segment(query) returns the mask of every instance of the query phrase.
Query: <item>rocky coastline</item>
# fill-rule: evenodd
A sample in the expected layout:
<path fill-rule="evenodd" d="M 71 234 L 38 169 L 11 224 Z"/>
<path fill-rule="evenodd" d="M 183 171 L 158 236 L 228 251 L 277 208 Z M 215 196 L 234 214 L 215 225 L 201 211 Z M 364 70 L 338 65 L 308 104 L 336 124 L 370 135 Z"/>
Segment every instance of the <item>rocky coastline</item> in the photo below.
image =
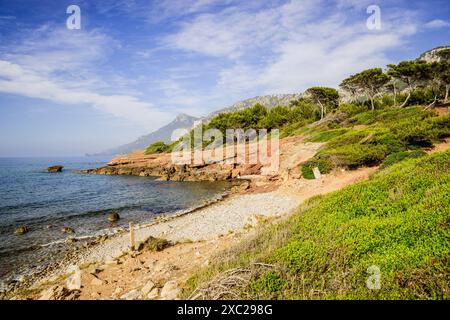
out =
<path fill-rule="evenodd" d="M 222 162 L 197 164 L 186 164 L 180 165 L 172 163 L 170 154 L 146 155 L 142 152 L 138 152 L 125 156 L 116 157 L 105 166 L 98 168 L 74 171 L 78 173 L 108 175 L 128 175 L 146 177 L 157 177 L 163 181 L 228 181 L 236 179 L 243 176 L 260 175 L 263 167 L 261 164 L 226 164 Z"/>

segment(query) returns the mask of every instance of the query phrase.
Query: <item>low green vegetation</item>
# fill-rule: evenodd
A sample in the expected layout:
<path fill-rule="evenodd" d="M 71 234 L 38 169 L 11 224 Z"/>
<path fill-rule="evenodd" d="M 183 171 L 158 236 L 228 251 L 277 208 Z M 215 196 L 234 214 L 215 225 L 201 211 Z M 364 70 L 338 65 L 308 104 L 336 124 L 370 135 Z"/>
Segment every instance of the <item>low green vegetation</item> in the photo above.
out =
<path fill-rule="evenodd" d="M 315 179 L 315 177 L 313 171 L 314 168 L 317 167 L 321 173 L 325 174 L 330 172 L 333 168 L 333 166 L 330 160 L 326 156 L 324 157 L 318 157 L 309 161 L 308 161 L 302 165 L 301 169 L 303 177 L 307 179 Z"/>
<path fill-rule="evenodd" d="M 414 150 L 410 151 L 405 151 L 389 154 L 391 155 L 387 156 L 380 168 L 383 169 L 406 159 L 413 158 L 418 158 L 423 156 L 427 154 L 424 151 L 420 150 Z"/>
<path fill-rule="evenodd" d="M 150 251 L 161 251 L 173 245 L 172 243 L 165 239 L 161 238 L 157 238 L 150 236 L 150 237 L 143 241 L 138 244 L 137 250 L 140 251 L 145 251 L 143 250 Z"/>
<path fill-rule="evenodd" d="M 165 144 L 163 141 L 159 141 L 150 145 L 150 146 L 145 149 L 144 153 L 148 155 L 150 154 L 154 154 L 165 153 L 169 152 L 172 150 L 172 146 L 170 145 Z"/>
<path fill-rule="evenodd" d="M 389 108 L 359 113 L 349 118 L 344 118 L 338 126 L 332 122 L 323 124 L 310 133 L 310 142 L 328 142 L 312 160 L 304 164 L 301 170 L 305 178 L 311 178 L 311 172 L 310 167 L 316 163 L 322 173 L 326 173 L 337 167 L 355 169 L 364 166 L 372 166 L 381 164 L 386 159 L 388 164 L 397 158 L 417 155 L 419 153 L 409 152 L 425 147 L 431 147 L 434 143 L 450 136 L 450 116 L 438 116 L 433 110 L 426 110 L 422 107 L 409 107 L 401 109 L 397 108 L 393 109 Z"/>
<path fill-rule="evenodd" d="M 216 258 L 208 268 L 196 274 L 189 280 L 185 292 L 186 296 L 195 288 L 209 282 L 227 270 L 237 268 L 242 270 L 251 269 L 256 262 L 271 266 L 263 272 L 253 272 L 250 280 L 223 290 L 232 290 L 234 295 L 255 299 L 449 299 L 450 288 L 448 263 L 450 244 L 449 224 L 450 220 L 450 151 L 406 160 L 385 168 L 368 180 L 327 195 L 315 197 L 303 204 L 293 216 L 276 224 L 263 226 L 255 236 L 230 249 Z M 368 289 L 367 282 L 372 274 L 367 272 L 380 269 L 380 289 Z"/>

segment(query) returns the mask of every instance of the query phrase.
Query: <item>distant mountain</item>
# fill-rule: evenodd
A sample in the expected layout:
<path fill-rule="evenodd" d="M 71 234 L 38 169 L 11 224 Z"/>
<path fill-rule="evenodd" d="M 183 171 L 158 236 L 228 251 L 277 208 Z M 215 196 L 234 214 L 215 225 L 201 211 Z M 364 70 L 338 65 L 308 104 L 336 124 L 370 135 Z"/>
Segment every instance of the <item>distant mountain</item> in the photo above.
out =
<path fill-rule="evenodd" d="M 163 141 L 166 143 L 171 143 L 171 136 L 174 130 L 179 129 L 191 129 L 193 126 L 195 121 L 200 119 L 184 114 L 179 114 L 173 121 L 157 130 L 149 134 L 142 136 L 135 141 L 115 148 L 113 148 L 94 155 L 97 156 L 112 156 L 122 154 L 127 154 L 133 151 L 143 149 L 147 147 L 151 144 L 157 141 Z"/>
<path fill-rule="evenodd" d="M 441 59 L 438 55 L 437 53 L 440 51 L 450 49 L 450 46 L 440 46 L 427 51 L 420 55 L 419 60 L 423 60 L 429 63 L 434 62 L 440 61 Z"/>
<path fill-rule="evenodd" d="M 122 154 L 127 154 L 133 151 L 143 149 L 147 147 L 151 144 L 157 141 L 163 141 L 170 144 L 172 132 L 177 129 L 191 129 L 194 125 L 195 121 L 200 120 L 200 118 L 196 118 L 185 114 L 180 114 L 172 122 L 149 134 L 141 137 L 131 143 L 107 150 L 94 155 L 97 156 L 110 156 Z M 258 103 L 262 104 L 269 109 L 278 105 L 289 105 L 290 101 L 301 97 L 303 95 L 299 93 L 295 94 L 280 94 L 260 96 L 255 97 L 238 102 L 230 106 L 218 110 L 201 119 L 206 123 L 207 122 L 220 113 L 227 112 L 231 112 L 248 108 L 253 106 Z"/>

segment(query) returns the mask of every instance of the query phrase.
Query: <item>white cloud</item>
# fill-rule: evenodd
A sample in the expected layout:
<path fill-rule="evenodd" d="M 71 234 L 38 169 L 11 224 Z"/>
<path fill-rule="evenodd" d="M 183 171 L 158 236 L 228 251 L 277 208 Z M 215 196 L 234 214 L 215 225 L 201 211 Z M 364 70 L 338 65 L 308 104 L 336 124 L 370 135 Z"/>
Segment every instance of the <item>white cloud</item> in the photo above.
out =
<path fill-rule="evenodd" d="M 107 80 L 102 77 L 100 66 L 107 60 L 111 49 L 120 47 L 119 43 L 98 31 L 71 31 L 43 26 L 7 50 L 1 47 L 0 62 L 0 92 L 16 94 L 34 98 L 46 99 L 57 103 L 77 105 L 85 104 L 90 105 L 106 113 L 134 123 L 148 129 L 162 124 L 170 119 L 170 115 L 157 109 L 150 103 L 142 101 L 132 95 L 119 93 L 126 90 L 129 81 L 118 74 L 105 72 Z"/>
<path fill-rule="evenodd" d="M 448 21 L 443 20 L 439 19 L 434 19 L 436 20 L 432 20 L 426 23 L 425 26 L 426 28 L 435 29 L 450 27 L 450 22 Z"/>
<path fill-rule="evenodd" d="M 320 1 L 308 1 L 294 1 L 278 7 L 254 11 L 248 11 L 233 7 L 229 8 L 217 13 L 200 14 L 193 20 L 182 24 L 180 32 L 170 35 L 165 39 L 165 43 L 171 48 L 184 50 L 217 57 L 227 57 L 233 59 L 240 58 L 246 54 L 280 41 L 288 36 L 288 32 L 292 31 L 299 27 L 300 23 L 313 14 L 314 4 L 320 5 Z"/>
<path fill-rule="evenodd" d="M 415 33 L 417 29 L 412 12 L 402 9 L 401 16 L 394 8 L 382 13 L 382 30 L 367 30 L 365 16 L 353 13 L 359 10 L 365 15 L 365 7 L 353 1 L 337 1 L 336 6 L 329 6 L 330 2 L 316 1 L 293 1 L 253 11 L 238 10 L 234 7 L 214 14 L 201 14 L 189 21 L 182 24 L 178 33 L 169 36 L 164 40 L 172 48 L 214 57 L 226 58 L 233 66 L 221 69 L 215 90 L 234 95 L 263 94 L 301 91 L 312 85 L 322 85 L 337 86 L 344 77 L 368 67 L 383 66 L 390 62 L 385 55 L 386 51 L 402 45 L 407 37 Z M 346 9 L 350 9 L 353 14 L 349 15 Z"/>
<path fill-rule="evenodd" d="M 57 83 L 32 71 L 27 70 L 20 66 L 4 60 L 0 60 L 0 92 L 22 95 L 27 97 L 44 99 L 63 104 L 74 104 L 72 105 L 87 104 L 92 105 L 100 110 L 112 115 L 125 119 L 149 128 L 156 122 L 165 121 L 169 120 L 167 114 L 157 111 L 151 104 L 140 101 L 134 97 L 123 95 L 103 95 L 92 91 L 81 89 L 69 89 L 59 83 Z"/>
<path fill-rule="evenodd" d="M 155 23 L 160 22 L 167 19 L 174 19 L 199 13 L 203 13 L 206 12 L 213 7 L 218 5 L 222 6 L 226 6 L 235 3 L 239 3 L 239 0 L 161 0 L 156 2 L 152 2 L 151 6 L 148 8 L 142 8 L 143 12 L 147 14 L 149 21 Z"/>

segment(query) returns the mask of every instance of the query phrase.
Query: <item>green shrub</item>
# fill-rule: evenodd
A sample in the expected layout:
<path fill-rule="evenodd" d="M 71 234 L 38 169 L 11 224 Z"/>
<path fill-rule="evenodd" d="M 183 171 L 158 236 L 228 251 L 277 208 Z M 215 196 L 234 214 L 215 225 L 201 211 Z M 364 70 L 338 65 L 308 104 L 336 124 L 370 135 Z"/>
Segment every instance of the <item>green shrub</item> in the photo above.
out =
<path fill-rule="evenodd" d="M 334 130 L 325 130 L 317 127 L 311 135 L 311 141 L 329 141 L 314 158 L 325 157 L 330 159 L 334 166 L 342 166 L 352 169 L 364 166 L 378 165 L 390 154 L 402 152 L 419 148 L 432 146 L 434 141 L 438 141 L 450 136 L 450 116 L 437 116 L 432 110 L 425 110 L 420 107 L 410 107 L 401 109 L 383 110 L 378 110 L 362 113 L 349 119 L 351 124 L 366 124 L 358 129 L 345 128 Z M 311 176 L 310 172 L 305 168 L 305 176 Z"/>
<path fill-rule="evenodd" d="M 171 152 L 171 146 L 166 144 L 162 141 L 159 141 L 152 144 L 148 147 L 146 148 L 145 153 L 146 154 L 167 153 L 166 152 Z"/>
<path fill-rule="evenodd" d="M 200 282 L 207 282 L 218 274 L 231 268 L 248 268 L 253 261 L 275 264 L 279 270 L 287 270 L 282 276 L 276 273 L 253 279 L 253 288 L 241 288 L 247 298 L 318 299 L 450 299 L 448 256 L 450 249 L 449 217 L 450 199 L 450 150 L 416 159 L 409 159 L 394 165 L 372 176 L 369 180 L 355 184 L 333 193 L 312 198 L 301 206 L 293 216 L 273 225 L 263 226 L 255 236 L 221 254 L 202 276 L 197 276 L 192 288 L 198 286 Z M 369 275 L 366 270 L 371 266 L 378 266 L 381 272 L 381 290 L 370 290 L 366 285 Z M 264 296 L 261 291 L 271 293 Z"/>
<path fill-rule="evenodd" d="M 283 138 L 295 135 L 301 134 L 303 131 L 308 129 L 305 126 L 309 121 L 306 119 L 302 120 L 300 120 L 297 122 L 287 124 L 281 129 L 280 134 L 280 138 Z"/>
<path fill-rule="evenodd" d="M 361 113 L 358 114 L 349 119 L 350 123 L 351 123 L 355 125 L 368 125 L 372 124 L 376 122 L 376 116 L 378 115 L 378 111 L 374 110 L 376 111 L 369 111 Z"/>
<path fill-rule="evenodd" d="M 333 165 L 330 160 L 330 159 L 326 157 L 321 157 L 323 158 L 314 159 L 309 161 L 305 163 L 301 166 L 302 176 L 306 179 L 315 179 L 314 175 L 313 170 L 316 166 L 322 174 L 324 174 L 328 173 L 333 169 Z"/>
<path fill-rule="evenodd" d="M 382 107 L 387 108 L 385 107 L 390 107 L 394 106 L 394 100 L 392 95 L 384 94 L 379 101 Z"/>
<path fill-rule="evenodd" d="M 355 169 L 362 166 L 372 166 L 381 163 L 388 153 L 388 148 L 384 145 L 356 144 L 352 144 L 350 145 L 346 145 L 329 150 L 327 150 L 327 154 L 333 158 L 336 165 L 342 167 L 346 167 L 350 169 Z"/>
<path fill-rule="evenodd" d="M 165 239 L 161 238 L 155 238 L 151 236 L 150 237 L 143 241 L 138 244 L 137 249 L 138 251 L 142 251 L 146 250 L 151 251 L 161 251 L 173 245 L 171 242 Z"/>
<path fill-rule="evenodd" d="M 354 116 L 361 113 L 369 111 L 368 110 L 368 106 L 361 103 L 344 103 L 339 106 L 338 111 L 343 112 L 344 112 L 350 117 Z"/>
<path fill-rule="evenodd" d="M 433 92 L 430 88 L 416 88 L 412 93 L 407 105 L 409 106 L 416 105 L 427 105 L 434 101 L 435 94 Z"/>
<path fill-rule="evenodd" d="M 397 163 L 406 159 L 414 158 L 418 158 L 423 156 L 427 154 L 424 151 L 420 150 L 413 150 L 411 151 L 406 151 L 393 153 L 387 156 L 383 163 L 381 166 L 382 170 L 383 169 Z"/>
<path fill-rule="evenodd" d="M 254 293 L 258 295 L 262 293 L 275 293 L 281 291 L 288 286 L 288 282 L 284 279 L 282 277 L 278 272 L 274 271 L 268 271 L 261 276 L 257 279 L 253 280 L 250 285 L 251 289 Z"/>
<path fill-rule="evenodd" d="M 333 129 L 319 132 L 315 133 L 312 134 L 308 141 L 313 142 L 326 142 L 345 133 L 349 131 L 349 129 L 345 128 L 340 128 L 336 129 Z"/>

